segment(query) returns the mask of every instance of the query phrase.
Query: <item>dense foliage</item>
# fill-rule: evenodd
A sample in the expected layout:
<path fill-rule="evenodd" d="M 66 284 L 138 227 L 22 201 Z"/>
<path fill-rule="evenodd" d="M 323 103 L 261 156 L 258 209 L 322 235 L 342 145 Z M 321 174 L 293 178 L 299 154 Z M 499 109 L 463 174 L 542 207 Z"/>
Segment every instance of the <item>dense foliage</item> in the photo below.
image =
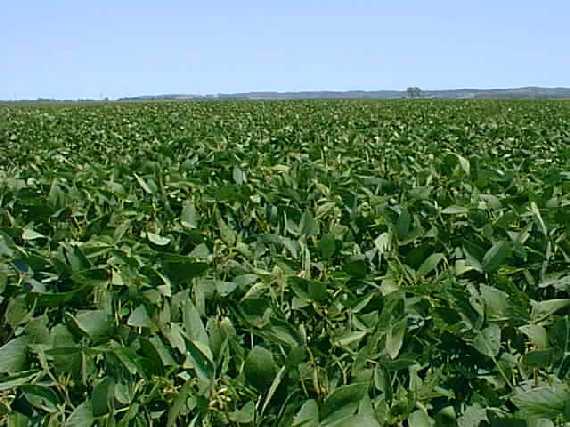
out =
<path fill-rule="evenodd" d="M 231 102 L 0 106 L 0 418 L 15 426 L 320 426 L 324 427 L 431 426 L 555 426 L 570 422 L 570 103 L 561 102 L 316 101 L 312 102 Z"/>

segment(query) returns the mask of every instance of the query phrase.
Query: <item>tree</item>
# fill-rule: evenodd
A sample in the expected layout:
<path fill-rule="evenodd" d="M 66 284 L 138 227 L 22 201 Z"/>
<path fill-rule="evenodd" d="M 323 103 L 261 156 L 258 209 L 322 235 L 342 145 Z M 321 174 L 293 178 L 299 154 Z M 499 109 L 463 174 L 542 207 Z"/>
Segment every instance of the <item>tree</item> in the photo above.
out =
<path fill-rule="evenodd" d="M 408 87 L 406 92 L 409 98 L 420 98 L 422 95 L 422 90 L 418 87 Z"/>

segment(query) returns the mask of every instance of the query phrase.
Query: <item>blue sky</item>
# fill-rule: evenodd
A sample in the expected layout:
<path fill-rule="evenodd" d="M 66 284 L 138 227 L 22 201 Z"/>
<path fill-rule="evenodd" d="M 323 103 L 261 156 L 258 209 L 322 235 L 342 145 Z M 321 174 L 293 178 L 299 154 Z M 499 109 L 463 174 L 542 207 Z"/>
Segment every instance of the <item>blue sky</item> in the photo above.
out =
<path fill-rule="evenodd" d="M 570 3 L 566 0 L 529 1 L 525 0 L 402 0 L 398 1 L 332 0 L 233 1 L 123 0 L 19 0 L 3 2 L 0 15 L 0 99 L 49 97 L 58 98 L 115 97 L 167 93 L 210 93 L 264 90 L 295 90 L 404 89 L 412 84 L 428 89 L 469 87 L 570 86 Z"/>

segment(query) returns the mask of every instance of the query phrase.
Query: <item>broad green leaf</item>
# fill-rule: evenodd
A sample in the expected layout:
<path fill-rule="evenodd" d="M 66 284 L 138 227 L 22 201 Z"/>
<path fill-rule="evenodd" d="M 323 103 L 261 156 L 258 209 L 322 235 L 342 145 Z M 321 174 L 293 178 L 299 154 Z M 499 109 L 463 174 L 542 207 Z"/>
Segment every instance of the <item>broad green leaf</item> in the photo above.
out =
<path fill-rule="evenodd" d="M 0 373 L 16 373 L 25 369 L 27 356 L 26 357 L 27 337 L 18 337 L 9 341 L 0 348 Z"/>
<path fill-rule="evenodd" d="M 338 422 L 328 423 L 323 426 L 330 427 L 382 427 L 379 423 L 376 418 L 370 415 L 362 415 L 358 414 L 342 420 Z"/>
<path fill-rule="evenodd" d="M 244 369 L 246 381 L 260 392 L 264 392 L 268 391 L 276 376 L 277 372 L 277 366 L 274 360 L 273 355 L 270 351 L 262 347 L 255 346 L 249 353 L 245 361 Z"/>
<path fill-rule="evenodd" d="M 49 320 L 46 314 L 35 318 L 29 321 L 26 326 L 25 329 L 26 336 L 29 344 L 48 344 L 50 339 L 50 335 L 48 325 Z"/>
<path fill-rule="evenodd" d="M 408 421 L 408 427 L 429 427 L 434 426 L 435 422 L 429 416 L 425 411 L 420 410 L 416 410 L 409 416 Z"/>
<path fill-rule="evenodd" d="M 167 418 L 166 427 L 172 427 L 176 425 L 177 419 L 183 411 L 186 405 L 188 398 L 192 393 L 192 383 L 188 380 L 181 388 L 174 399 L 172 404 L 169 409 Z"/>
<path fill-rule="evenodd" d="M 240 424 L 249 424 L 253 422 L 255 418 L 255 404 L 250 401 L 245 404 L 240 410 L 232 411 L 234 412 L 229 413 L 228 417 L 232 422 Z"/>
<path fill-rule="evenodd" d="M 208 344 L 208 336 L 202 321 L 198 312 L 191 300 L 187 300 L 184 309 L 183 316 L 183 320 L 186 334 L 189 339 L 194 341 L 198 341 L 206 345 Z"/>
<path fill-rule="evenodd" d="M 168 245 L 171 241 L 171 239 L 160 235 L 155 233 L 147 232 L 146 235 L 149 241 L 154 244 L 160 246 L 164 246 Z"/>
<path fill-rule="evenodd" d="M 242 185 L 245 181 L 245 174 L 238 166 L 234 166 L 233 171 L 233 178 L 235 183 L 239 185 Z"/>
<path fill-rule="evenodd" d="M 305 401 L 296 415 L 293 421 L 292 427 L 319 427 L 319 412 L 318 405 L 316 401 L 312 399 Z"/>
<path fill-rule="evenodd" d="M 29 241 L 47 237 L 42 234 L 37 232 L 30 228 L 25 228 L 22 234 L 22 239 Z"/>
<path fill-rule="evenodd" d="M 446 215 L 457 215 L 466 214 L 470 211 L 469 210 L 468 208 L 462 206 L 452 205 L 442 210 L 442 213 Z"/>
<path fill-rule="evenodd" d="M 458 418 L 458 427 L 479 427 L 483 421 L 488 421 L 487 410 L 476 403 L 475 405 L 467 407 L 464 412 L 463 415 Z"/>
<path fill-rule="evenodd" d="M 153 323 L 148 314 L 146 307 L 144 305 L 140 305 L 134 309 L 131 313 L 126 323 L 130 326 L 138 328 L 149 328 L 153 326 Z"/>
<path fill-rule="evenodd" d="M 368 270 L 368 265 L 365 259 L 361 257 L 353 257 L 346 262 L 343 266 L 343 271 L 352 276 L 356 278 L 362 278 L 366 277 Z"/>
<path fill-rule="evenodd" d="M 546 329 L 543 326 L 534 324 L 529 324 L 527 325 L 523 325 L 518 329 L 526 335 L 527 335 L 535 349 L 540 350 L 546 349 L 548 346 L 548 338 Z"/>
<path fill-rule="evenodd" d="M 223 241 L 229 246 L 234 246 L 236 242 L 237 237 L 237 233 L 227 224 L 220 217 L 218 220 L 218 227 L 220 231 L 220 235 L 222 240 Z"/>
<path fill-rule="evenodd" d="M 54 413 L 58 411 L 58 406 L 61 402 L 57 394 L 51 388 L 39 385 L 24 385 L 19 388 L 24 394 L 25 398 L 31 405 L 40 410 L 45 411 L 50 413 Z"/>
<path fill-rule="evenodd" d="M 112 400 L 114 393 L 114 380 L 109 377 L 105 377 L 96 384 L 93 389 L 91 396 L 91 405 L 93 416 L 98 417 L 107 414 L 111 410 Z"/>
<path fill-rule="evenodd" d="M 501 330 L 497 324 L 491 324 L 490 326 L 482 330 L 475 338 L 472 345 L 478 351 L 482 354 L 486 356 L 492 357 L 497 355 L 500 349 L 501 341 Z"/>
<path fill-rule="evenodd" d="M 91 338 L 94 339 L 100 339 L 106 336 L 110 332 L 112 325 L 109 317 L 105 311 L 101 310 L 92 310 L 90 311 L 85 311 L 81 312 L 75 316 L 73 318 L 77 327 Z"/>
<path fill-rule="evenodd" d="M 14 251 L 16 247 L 12 240 L 9 236 L 6 235 L 0 231 L 0 257 L 4 256 L 9 258 L 13 256 L 14 255 Z"/>
<path fill-rule="evenodd" d="M 340 347 L 346 347 L 356 342 L 358 342 L 367 335 L 367 331 L 352 331 L 341 335 L 333 340 L 333 344 Z"/>
<path fill-rule="evenodd" d="M 19 296 L 11 298 L 8 303 L 5 314 L 5 318 L 7 322 L 13 329 L 17 326 L 28 321 L 32 318 L 33 313 L 28 308 L 28 304 L 24 295 Z"/>
<path fill-rule="evenodd" d="M 265 398 L 264 403 L 260 412 L 261 415 L 263 415 L 270 402 L 281 383 L 286 373 L 286 367 L 282 366 L 273 380 Z"/>
<path fill-rule="evenodd" d="M 172 280 L 173 284 L 177 285 L 190 282 L 193 278 L 201 275 L 208 270 L 209 266 L 206 262 L 197 262 L 188 257 L 183 257 L 167 261 L 165 261 L 163 265 L 164 271 L 168 277 Z"/>
<path fill-rule="evenodd" d="M 199 216 L 193 203 L 191 202 L 186 202 L 183 206 L 182 211 L 180 217 L 181 225 L 187 228 L 198 228 Z"/>
<path fill-rule="evenodd" d="M 18 373 L 10 376 L 4 377 L 0 380 L 0 392 L 5 392 L 3 391 L 9 390 L 28 384 L 34 380 L 38 375 L 38 371 L 19 371 Z"/>
<path fill-rule="evenodd" d="M 532 212 L 536 219 L 540 227 L 541 232 L 545 235 L 547 235 L 548 231 L 536 202 L 535 203 L 534 201 L 530 203 L 530 211 Z"/>
<path fill-rule="evenodd" d="M 385 349 L 386 353 L 391 359 L 395 359 L 398 355 L 400 351 L 403 344 L 404 337 L 407 326 L 408 320 L 406 317 L 391 325 L 386 336 Z"/>
<path fill-rule="evenodd" d="M 404 208 L 401 212 L 398 218 L 397 225 L 398 236 L 400 240 L 405 240 L 409 233 L 412 218 L 411 217 L 408 210 Z"/>
<path fill-rule="evenodd" d="M 356 410 L 358 406 L 358 402 L 364 397 L 368 389 L 368 383 L 354 383 L 356 384 L 344 385 L 337 388 L 325 399 L 322 416 L 328 419 L 334 413 L 340 411 L 344 413 L 343 409 L 345 406 L 351 405 L 351 409 L 352 413 L 347 415 L 352 415 Z"/>
<path fill-rule="evenodd" d="M 330 260 L 334 254 L 336 249 L 336 245 L 335 236 L 330 233 L 326 233 L 328 234 L 323 235 L 320 241 L 320 247 L 321 255 L 325 260 Z"/>
<path fill-rule="evenodd" d="M 484 271 L 490 273 L 494 272 L 510 257 L 512 252 L 511 245 L 509 242 L 501 241 L 502 242 L 495 243 L 485 254 L 482 261 L 482 266 Z"/>
<path fill-rule="evenodd" d="M 442 253 L 434 253 L 424 260 L 424 261 L 418 269 L 416 273 L 420 276 L 424 276 L 432 272 L 437 266 L 445 257 Z"/>
<path fill-rule="evenodd" d="M 537 388 L 526 390 L 520 388 L 516 390 L 512 398 L 513 403 L 525 413 L 529 418 L 545 418 L 553 420 L 565 414 L 565 410 L 570 400 L 570 391 L 567 386 L 559 384 L 554 384 L 550 386 L 537 387 Z"/>
<path fill-rule="evenodd" d="M 89 399 L 84 402 L 75 408 L 75 409 L 65 423 L 65 427 L 88 427 L 92 426 L 96 419 L 93 414 L 91 405 L 91 401 Z"/>
<path fill-rule="evenodd" d="M 300 227 L 300 231 L 301 235 L 310 236 L 319 234 L 319 228 L 317 220 L 313 216 L 310 211 L 306 210 L 303 214 L 301 218 Z"/>
<path fill-rule="evenodd" d="M 533 301 L 532 304 L 531 320 L 534 322 L 538 322 L 544 320 L 555 313 L 570 306 L 570 299 L 553 299 L 537 302 Z"/>
<path fill-rule="evenodd" d="M 457 154 L 455 154 L 457 158 L 459 163 L 465 174 L 465 175 L 469 176 L 470 174 L 470 164 L 468 160 L 462 156 L 456 153 Z"/>
<path fill-rule="evenodd" d="M 480 285 L 481 297 L 485 306 L 485 312 L 490 320 L 505 320 L 509 318 L 511 309 L 511 303 L 509 300 L 509 295 L 502 291 L 487 285 L 482 284 Z"/>
<path fill-rule="evenodd" d="M 152 194 L 153 192 L 152 190 L 144 179 L 139 176 L 135 173 L 134 175 L 142 189 L 148 194 Z"/>
<path fill-rule="evenodd" d="M 212 380 L 214 372 L 214 365 L 212 360 L 213 358 L 212 353 L 208 345 L 198 341 L 187 340 L 187 347 L 189 354 L 193 361 L 197 376 L 201 379 L 208 380 Z"/>

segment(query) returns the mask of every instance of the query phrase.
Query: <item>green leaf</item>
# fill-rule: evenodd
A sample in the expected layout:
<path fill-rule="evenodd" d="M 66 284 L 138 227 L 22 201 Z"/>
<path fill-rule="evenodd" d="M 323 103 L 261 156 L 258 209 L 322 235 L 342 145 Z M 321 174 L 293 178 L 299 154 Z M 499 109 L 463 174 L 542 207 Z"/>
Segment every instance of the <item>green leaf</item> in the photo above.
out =
<path fill-rule="evenodd" d="M 489 273 L 495 272 L 510 256 L 512 251 L 511 244 L 505 241 L 500 241 L 502 242 L 495 243 L 485 254 L 482 261 L 482 266 L 484 271 Z"/>
<path fill-rule="evenodd" d="M 465 174 L 465 175 L 469 176 L 470 174 L 470 164 L 468 160 L 462 156 L 456 153 L 457 154 L 455 154 L 457 158 L 459 163 Z"/>
<path fill-rule="evenodd" d="M 437 266 L 445 257 L 442 253 L 434 253 L 424 260 L 424 261 L 418 269 L 417 272 L 418 276 L 425 276 L 432 272 Z"/>
<path fill-rule="evenodd" d="M 319 412 L 318 405 L 316 401 L 311 399 L 304 402 L 301 408 L 294 418 L 293 422 L 292 427 L 319 427 Z"/>
<path fill-rule="evenodd" d="M 26 355 L 27 341 L 26 337 L 18 337 L 8 342 L 0 348 L 0 373 L 15 373 L 24 369 L 26 365 Z"/>
<path fill-rule="evenodd" d="M 0 231 L 0 256 L 4 256 L 9 258 L 13 256 L 16 249 L 16 246 L 10 237 L 6 235 Z"/>
<path fill-rule="evenodd" d="M 477 404 L 466 408 L 463 414 L 458 420 L 458 427 L 480 427 L 483 421 L 488 421 L 487 410 L 483 408 Z"/>
<path fill-rule="evenodd" d="M 148 194 L 152 194 L 153 192 L 152 190 L 143 178 L 142 178 L 135 173 L 134 175 L 142 189 Z"/>
<path fill-rule="evenodd" d="M 546 349 L 548 346 L 548 338 L 546 329 L 542 325 L 529 324 L 527 325 L 523 325 L 518 329 L 526 335 L 527 335 L 534 348 L 538 350 Z"/>
<path fill-rule="evenodd" d="M 231 412 L 228 415 L 229 420 L 235 423 L 242 424 L 248 424 L 253 422 L 255 417 L 255 405 L 252 401 L 248 402 L 239 410 Z"/>
<path fill-rule="evenodd" d="M 29 241 L 38 239 L 47 237 L 37 232 L 32 229 L 28 228 L 25 228 L 22 234 L 22 239 L 25 240 Z"/>
<path fill-rule="evenodd" d="M 208 345 L 208 336 L 202 321 L 198 312 L 191 300 L 187 300 L 185 304 L 183 315 L 183 320 L 186 334 L 189 339 L 194 341 L 198 341 L 204 344 L 204 345 Z"/>
<path fill-rule="evenodd" d="M 91 396 L 91 402 L 92 412 L 95 417 L 98 417 L 106 414 L 110 411 L 111 407 L 111 401 L 114 395 L 114 380 L 109 377 L 105 377 L 96 384 L 93 389 Z"/>
<path fill-rule="evenodd" d="M 411 217 L 408 210 L 404 208 L 401 212 L 399 216 L 396 224 L 397 228 L 398 236 L 400 240 L 405 240 L 409 234 L 411 222 Z"/>
<path fill-rule="evenodd" d="M 343 271 L 349 275 L 358 278 L 363 278 L 367 276 L 368 270 L 368 264 L 363 257 L 353 257 L 346 262 L 343 266 Z"/>
<path fill-rule="evenodd" d="M 91 400 L 89 399 L 84 402 L 75 408 L 75 409 L 65 423 L 65 427 L 91 427 L 96 420 L 93 414 L 91 404 Z"/>
<path fill-rule="evenodd" d="M 505 320 L 510 317 L 511 305 L 508 294 L 502 291 L 487 285 L 480 284 L 481 297 L 485 305 L 485 312 L 490 320 Z"/>
<path fill-rule="evenodd" d="M 73 318 L 77 327 L 91 338 L 96 340 L 106 337 L 110 331 L 112 326 L 109 317 L 104 310 L 93 310 L 81 312 L 74 317 Z"/>
<path fill-rule="evenodd" d="M 326 300 L 328 296 L 327 287 L 326 283 L 321 282 L 317 281 L 309 281 L 307 284 L 308 297 L 314 301 L 320 302 Z"/>
<path fill-rule="evenodd" d="M 20 296 L 14 297 L 9 300 L 7 308 L 5 314 L 5 319 L 12 329 L 19 325 L 28 321 L 32 316 L 32 311 L 29 311 L 25 296 L 21 294 Z"/>
<path fill-rule="evenodd" d="M 319 228 L 317 220 L 313 216 L 310 211 L 306 210 L 303 214 L 301 218 L 300 227 L 300 234 L 306 236 L 318 235 L 319 231 Z"/>
<path fill-rule="evenodd" d="M 199 216 L 193 203 L 191 202 L 184 203 L 180 217 L 181 225 L 184 227 L 192 229 L 193 228 L 198 228 Z"/>
<path fill-rule="evenodd" d="M 281 383 L 286 373 L 286 366 L 282 366 L 273 380 L 265 398 L 264 403 L 260 412 L 260 415 L 263 415 L 271 400 Z"/>
<path fill-rule="evenodd" d="M 548 235 L 548 231 L 543 219 L 540 213 L 540 211 L 536 203 L 534 201 L 530 203 L 530 210 L 533 214 L 535 216 L 536 220 L 539 225 L 541 231 L 545 236 Z"/>
<path fill-rule="evenodd" d="M 323 427 L 381 427 L 377 419 L 370 415 L 362 415 L 358 414 L 341 420 L 337 422 L 329 423 L 323 425 Z"/>
<path fill-rule="evenodd" d="M 560 416 L 564 415 L 565 408 L 570 400 L 570 391 L 566 385 L 554 384 L 555 385 L 533 388 L 535 389 L 526 390 L 519 388 L 516 390 L 511 400 L 519 408 L 529 417 L 534 418 L 545 418 L 553 420 Z"/>
<path fill-rule="evenodd" d="M 61 403 L 58 394 L 48 387 L 37 385 L 22 385 L 20 389 L 24 394 L 24 396 L 29 403 L 37 409 L 51 413 L 58 412 L 58 405 Z"/>
<path fill-rule="evenodd" d="M 158 234 L 147 232 L 146 234 L 149 241 L 154 244 L 160 246 L 164 246 L 168 245 L 171 241 L 171 239 L 160 235 Z"/>
<path fill-rule="evenodd" d="M 269 390 L 277 373 L 277 366 L 274 360 L 273 355 L 269 350 L 259 346 L 255 346 L 249 353 L 245 361 L 244 369 L 246 381 L 260 392 L 264 393 Z"/>
<path fill-rule="evenodd" d="M 354 383 L 356 384 L 344 385 L 337 388 L 325 399 L 323 407 L 323 412 L 322 416 L 330 420 L 331 413 L 340 412 L 344 413 L 343 408 L 346 406 L 350 405 L 352 413 L 347 414 L 352 416 L 358 407 L 358 402 L 366 395 L 368 388 L 368 383 Z"/>
<path fill-rule="evenodd" d="M 220 217 L 218 220 L 218 227 L 220 231 L 220 236 L 223 242 L 227 244 L 228 246 L 232 247 L 235 245 L 237 238 L 237 233 L 228 225 Z"/>
<path fill-rule="evenodd" d="M 533 301 L 532 303 L 531 320 L 534 322 L 538 322 L 543 320 L 547 318 L 560 310 L 570 307 L 570 299 L 551 299 L 538 302 Z"/>
<path fill-rule="evenodd" d="M 18 373 L 7 377 L 3 377 L 0 381 L 0 392 L 6 391 L 29 383 L 33 381 L 38 375 L 38 371 L 19 371 Z"/>
<path fill-rule="evenodd" d="M 336 248 L 336 243 L 334 235 L 330 233 L 326 233 L 328 234 L 323 235 L 319 243 L 321 254 L 324 260 L 330 260 L 333 256 L 335 252 Z"/>
<path fill-rule="evenodd" d="M 39 317 L 35 318 L 28 322 L 25 328 L 26 335 L 29 344 L 48 344 L 50 339 L 48 326 L 48 319 L 47 314 Z"/>
<path fill-rule="evenodd" d="M 208 345 L 197 341 L 188 340 L 187 343 L 188 352 L 193 361 L 197 376 L 202 379 L 207 380 L 211 380 L 214 373 L 214 369 L 213 356 L 211 350 Z"/>
<path fill-rule="evenodd" d="M 500 349 L 501 341 L 501 330 L 499 326 L 495 324 L 491 324 L 491 325 L 483 330 L 477 335 L 472 344 L 474 348 L 482 354 L 486 356 L 492 357 L 497 355 Z"/>
<path fill-rule="evenodd" d="M 334 345 L 340 347 L 346 347 L 356 342 L 358 342 L 367 335 L 367 331 L 350 331 L 334 339 L 333 342 Z"/>
<path fill-rule="evenodd" d="M 147 310 L 145 306 L 141 304 L 132 311 L 126 323 L 130 326 L 140 328 L 151 328 L 154 324 L 148 315 Z"/>
<path fill-rule="evenodd" d="M 166 427 L 172 427 L 176 425 L 176 421 L 183 411 L 186 405 L 188 398 L 191 396 L 193 383 L 189 381 L 185 383 L 177 394 L 168 412 Z"/>
<path fill-rule="evenodd" d="M 453 205 L 442 210 L 442 214 L 449 215 L 458 215 L 465 214 L 469 213 L 469 209 L 465 207 L 461 206 Z"/>
<path fill-rule="evenodd" d="M 236 164 L 233 169 L 233 178 L 236 184 L 238 185 L 242 185 L 245 181 L 245 174 Z"/>
<path fill-rule="evenodd" d="M 433 419 L 429 417 L 429 415 L 424 411 L 420 410 L 416 410 L 409 416 L 408 421 L 408 427 L 432 427 L 435 423 Z"/>
<path fill-rule="evenodd" d="M 386 336 L 385 349 L 386 353 L 391 359 L 395 359 L 398 355 L 402 346 L 404 337 L 406 331 L 408 319 L 404 318 L 391 325 Z"/>
<path fill-rule="evenodd" d="M 168 277 L 172 280 L 173 284 L 177 284 L 189 283 L 193 278 L 201 275 L 208 270 L 209 266 L 207 263 L 194 261 L 192 258 L 183 257 L 177 258 L 170 261 L 165 261 L 163 264 L 164 271 Z"/>

